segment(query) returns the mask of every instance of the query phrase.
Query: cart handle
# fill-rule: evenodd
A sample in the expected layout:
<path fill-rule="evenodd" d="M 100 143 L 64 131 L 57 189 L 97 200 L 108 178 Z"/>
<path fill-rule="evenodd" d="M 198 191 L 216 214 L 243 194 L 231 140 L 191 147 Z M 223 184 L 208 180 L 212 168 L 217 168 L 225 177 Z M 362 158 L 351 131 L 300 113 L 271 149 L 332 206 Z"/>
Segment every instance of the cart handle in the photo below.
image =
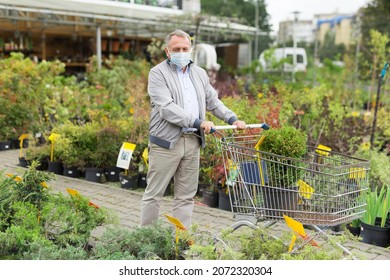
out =
<path fill-rule="evenodd" d="M 213 133 L 217 131 L 218 130 L 236 129 L 237 129 L 237 126 L 235 125 L 227 125 L 225 126 L 216 126 L 212 128 L 211 127 L 210 133 Z M 265 123 L 260 123 L 262 124 L 248 124 L 246 125 L 246 129 L 257 128 L 264 128 L 262 129 L 267 130 L 271 127 Z"/>

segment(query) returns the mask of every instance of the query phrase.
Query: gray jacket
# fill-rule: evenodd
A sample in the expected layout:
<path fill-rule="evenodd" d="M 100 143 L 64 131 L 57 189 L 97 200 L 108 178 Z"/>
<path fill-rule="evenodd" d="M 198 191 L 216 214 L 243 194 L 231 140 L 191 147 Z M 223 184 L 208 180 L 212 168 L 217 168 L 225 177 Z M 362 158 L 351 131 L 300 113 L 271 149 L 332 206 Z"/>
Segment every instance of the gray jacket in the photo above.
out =
<path fill-rule="evenodd" d="M 214 88 L 210 84 L 208 75 L 204 69 L 193 64 L 189 64 L 190 69 L 189 74 L 197 94 L 200 116 L 197 118 L 190 115 L 184 110 L 184 106 L 179 78 L 177 72 L 176 66 L 168 61 L 167 59 L 151 69 L 148 80 L 148 91 L 152 107 L 151 110 L 149 132 L 149 141 L 160 146 L 171 150 L 177 142 L 181 134 L 182 128 L 197 128 L 200 133 L 202 146 L 204 146 L 204 133 L 200 126 L 206 117 L 206 110 L 209 111 L 218 118 L 230 124 L 237 120 L 236 114 L 230 110 L 218 99 L 218 95 Z"/>

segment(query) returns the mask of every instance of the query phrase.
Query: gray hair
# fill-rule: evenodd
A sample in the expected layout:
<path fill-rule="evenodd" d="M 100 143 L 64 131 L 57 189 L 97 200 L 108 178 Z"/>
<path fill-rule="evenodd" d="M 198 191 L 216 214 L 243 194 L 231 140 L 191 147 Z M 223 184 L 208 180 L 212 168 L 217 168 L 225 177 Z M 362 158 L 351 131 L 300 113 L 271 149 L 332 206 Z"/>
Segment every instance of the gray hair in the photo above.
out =
<path fill-rule="evenodd" d="M 191 45 L 191 39 L 190 35 L 182 30 L 176 30 L 174 31 L 167 35 L 167 36 L 165 40 L 166 47 L 168 47 L 171 39 L 174 35 L 175 36 L 187 38 Z"/>

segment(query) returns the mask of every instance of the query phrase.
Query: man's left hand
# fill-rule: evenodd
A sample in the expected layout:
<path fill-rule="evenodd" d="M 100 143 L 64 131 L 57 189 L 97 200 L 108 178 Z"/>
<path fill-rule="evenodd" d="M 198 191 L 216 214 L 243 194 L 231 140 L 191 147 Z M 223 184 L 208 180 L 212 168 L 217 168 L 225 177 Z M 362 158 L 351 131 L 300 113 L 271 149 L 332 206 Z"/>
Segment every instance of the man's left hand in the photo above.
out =
<path fill-rule="evenodd" d="M 243 121 L 238 120 L 232 123 L 234 124 L 231 125 L 235 125 L 237 128 L 238 129 L 242 129 L 240 130 L 246 129 L 246 123 Z"/>

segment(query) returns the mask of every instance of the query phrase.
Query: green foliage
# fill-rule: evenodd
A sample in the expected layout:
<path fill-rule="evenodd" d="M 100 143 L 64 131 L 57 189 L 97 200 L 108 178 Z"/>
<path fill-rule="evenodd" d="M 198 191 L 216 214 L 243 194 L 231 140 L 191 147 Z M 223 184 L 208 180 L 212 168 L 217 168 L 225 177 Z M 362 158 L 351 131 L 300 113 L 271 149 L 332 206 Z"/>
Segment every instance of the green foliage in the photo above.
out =
<path fill-rule="evenodd" d="M 323 42 L 318 50 L 318 56 L 322 62 L 326 59 L 333 60 L 339 60 L 338 58 L 343 56 L 344 52 L 345 54 L 346 46 L 343 44 L 336 44 L 335 41 L 335 33 L 331 31 L 333 30 L 328 30 L 324 38 L 324 42 Z"/>
<path fill-rule="evenodd" d="M 191 236 L 195 242 L 185 253 L 186 259 L 191 260 L 316 260 L 341 259 L 343 254 L 342 250 L 336 250 L 336 246 L 332 247 L 335 240 L 328 240 L 327 244 L 322 245 L 319 247 L 312 246 L 308 244 L 304 245 L 304 240 L 297 238 L 293 252 L 289 253 L 288 251 L 291 238 L 291 234 L 285 234 L 278 239 L 269 234 L 268 229 L 260 227 L 256 229 L 244 227 L 234 231 L 230 229 L 223 230 L 220 236 L 216 236 L 207 231 L 205 232 L 193 232 Z"/>
<path fill-rule="evenodd" d="M 53 174 L 37 170 L 35 161 L 30 168 L 26 170 L 22 176 L 8 175 L 12 178 L 4 178 L 4 173 L 0 178 L 0 259 L 6 258 L 17 259 L 57 259 L 61 258 L 68 259 L 87 258 L 87 245 L 92 230 L 101 225 L 112 222 L 116 222 L 115 217 L 111 212 L 104 208 L 98 208 L 91 206 L 88 199 L 80 195 L 66 197 L 59 193 L 54 195 L 49 193 L 50 189 L 47 182 L 54 178 Z"/>
<path fill-rule="evenodd" d="M 28 251 L 22 253 L 21 259 L 28 260 L 88 260 L 88 252 L 82 247 L 76 247 L 68 245 L 65 245 L 65 247 L 62 247 L 55 244 L 46 239 L 40 239 L 30 243 Z"/>
<path fill-rule="evenodd" d="M 44 225 L 45 236 L 54 241 L 54 243 L 63 247 L 67 245 L 77 246 L 85 246 L 89 239 L 91 231 L 98 226 L 112 221 L 113 219 L 104 208 L 96 208 L 89 205 L 89 199 L 86 198 L 80 195 L 68 196 L 66 197 L 60 194 L 52 196 L 50 201 L 47 203 L 42 211 L 42 221 Z"/>
<path fill-rule="evenodd" d="M 390 186 L 385 186 L 380 189 L 376 188 L 373 190 L 369 190 L 365 195 L 365 199 L 367 204 L 365 209 L 366 211 L 361 219 L 361 221 L 367 224 L 372 225 L 376 225 L 376 221 L 378 216 L 380 219 L 380 226 L 384 228 L 390 209 Z"/>
<path fill-rule="evenodd" d="M 387 156 L 385 152 L 380 152 L 374 149 L 372 150 L 360 150 L 354 154 L 364 159 L 369 160 L 370 164 L 369 179 L 369 184 L 372 189 L 377 188 L 381 188 L 385 186 L 390 186 L 390 160 L 389 156 Z"/>
<path fill-rule="evenodd" d="M 138 227 L 132 230 L 121 228 L 108 228 L 103 235 L 98 241 L 93 251 L 93 255 L 95 259 L 130 259 L 147 260 L 156 259 L 169 260 L 176 259 L 176 246 L 171 227 L 164 226 L 160 223 L 159 223 L 146 227 Z M 178 251 L 178 256 L 187 245 L 183 241 L 179 244 Z"/>
<path fill-rule="evenodd" d="M 255 14 L 256 4 L 254 0 L 252 4 L 250 1 L 239 0 L 229 1 L 217 0 L 213 1 L 201 0 L 202 11 L 206 14 L 216 16 L 220 16 L 233 18 L 241 20 L 243 22 L 252 26 L 255 26 Z M 271 30 L 267 20 L 268 13 L 267 15 L 266 5 L 263 1 L 259 1 L 259 20 L 258 25 L 261 30 L 266 32 Z"/>
<path fill-rule="evenodd" d="M 261 150 L 267 152 L 292 158 L 299 158 L 303 156 L 306 152 L 307 148 L 307 135 L 301 130 L 295 128 L 291 126 L 282 126 L 284 127 L 264 131 L 265 140 L 263 142 L 261 146 Z"/>
<path fill-rule="evenodd" d="M 7 127 L 9 136 L 16 139 L 23 133 L 33 131 L 37 131 L 40 126 L 43 125 L 42 113 L 44 110 L 45 90 L 47 85 L 51 84 L 55 77 L 64 71 L 64 65 L 58 62 L 44 62 L 37 64 L 28 58 L 24 58 L 23 54 L 19 53 L 11 53 L 10 57 L 6 59 L 0 60 L 0 116 L 6 116 L 5 120 L 0 117 L 0 127 Z"/>

